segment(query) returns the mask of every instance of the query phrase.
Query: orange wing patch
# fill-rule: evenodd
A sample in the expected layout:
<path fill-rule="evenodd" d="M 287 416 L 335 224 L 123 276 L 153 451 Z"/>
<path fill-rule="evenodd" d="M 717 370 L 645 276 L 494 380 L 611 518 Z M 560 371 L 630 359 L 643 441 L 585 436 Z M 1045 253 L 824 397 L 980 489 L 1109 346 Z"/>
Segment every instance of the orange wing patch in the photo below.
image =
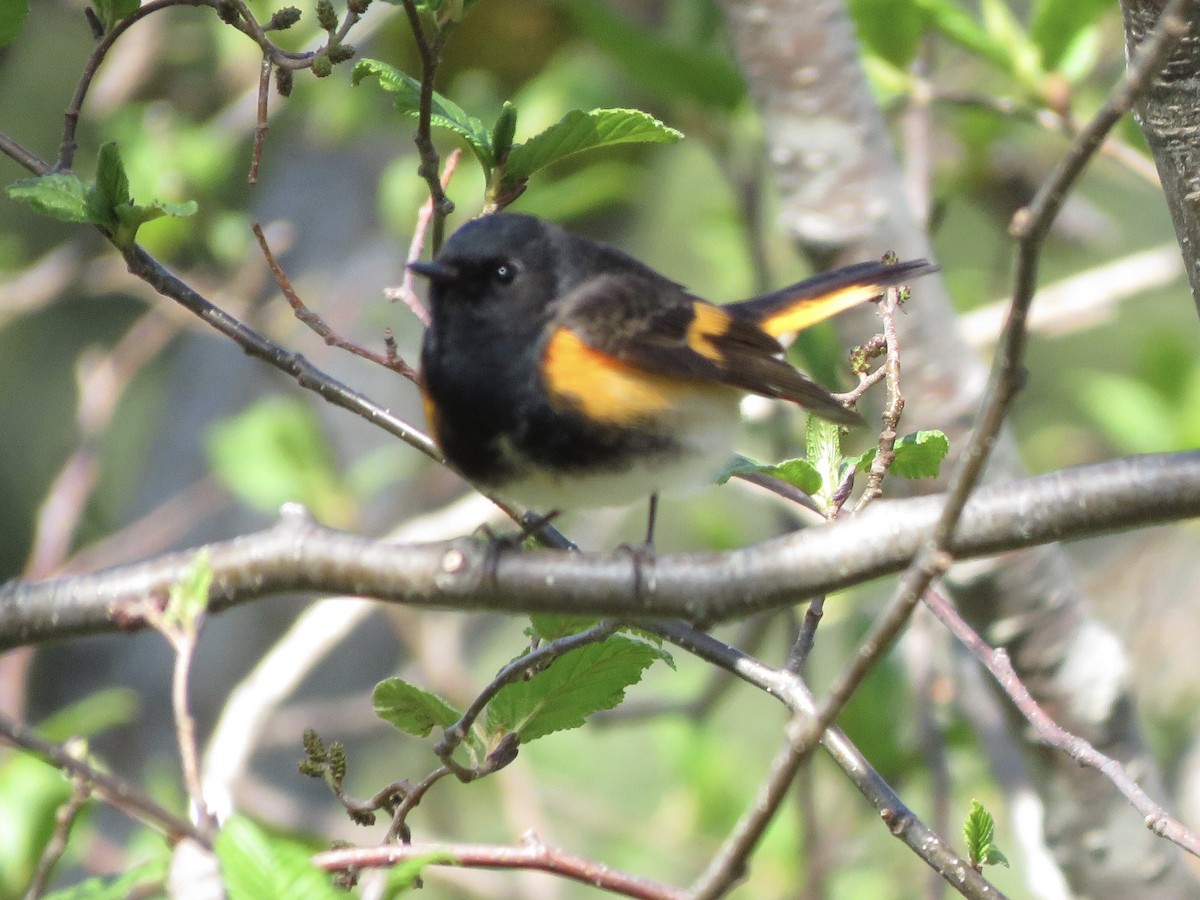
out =
<path fill-rule="evenodd" d="M 699 302 L 692 303 L 693 318 L 686 332 L 685 339 L 690 349 L 716 363 L 723 364 L 725 356 L 713 341 L 728 333 L 732 320 L 728 312 L 710 304 Z"/>
<path fill-rule="evenodd" d="M 561 327 L 551 337 L 543 357 L 543 375 L 552 402 L 569 404 L 591 419 L 610 425 L 626 425 L 652 418 L 676 407 L 688 385 L 680 380 L 653 373 L 592 348 L 573 332 Z"/>
<path fill-rule="evenodd" d="M 419 384 L 420 391 L 425 419 L 431 435 L 435 441 L 440 443 L 439 435 L 440 427 L 440 418 L 438 414 L 437 408 L 429 392 L 423 384 Z"/>
<path fill-rule="evenodd" d="M 855 284 L 815 297 L 804 297 L 793 303 L 780 306 L 758 320 L 759 326 L 773 337 L 800 331 L 861 303 L 880 296 L 886 288 L 876 284 Z"/>

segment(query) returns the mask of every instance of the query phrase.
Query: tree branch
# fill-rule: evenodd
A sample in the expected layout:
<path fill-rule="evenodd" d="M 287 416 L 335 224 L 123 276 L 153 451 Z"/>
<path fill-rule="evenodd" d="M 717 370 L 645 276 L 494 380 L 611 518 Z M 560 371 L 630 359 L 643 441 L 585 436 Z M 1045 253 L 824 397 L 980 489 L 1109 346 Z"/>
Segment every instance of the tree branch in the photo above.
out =
<path fill-rule="evenodd" d="M 643 618 L 669 617 L 709 623 L 739 618 L 904 569 L 934 531 L 945 498 L 934 496 L 875 503 L 859 515 L 731 552 L 669 555 L 635 565 L 627 552 L 567 554 L 555 551 L 500 550 L 475 540 L 405 546 L 325 529 L 312 523 L 299 507 L 285 506 L 283 520 L 273 529 L 209 546 L 213 577 L 211 613 L 258 597 L 296 590 L 351 594 L 420 606 L 524 612 L 563 612 Z M 956 558 L 969 558 L 1054 541 L 1200 516 L 1200 451 L 1127 458 L 980 489 L 969 500 L 950 550 Z M 0 649 L 75 635 L 145 628 L 148 610 L 178 582 L 195 557 L 192 550 L 93 575 L 31 583 L 11 582 L 0 588 Z"/>

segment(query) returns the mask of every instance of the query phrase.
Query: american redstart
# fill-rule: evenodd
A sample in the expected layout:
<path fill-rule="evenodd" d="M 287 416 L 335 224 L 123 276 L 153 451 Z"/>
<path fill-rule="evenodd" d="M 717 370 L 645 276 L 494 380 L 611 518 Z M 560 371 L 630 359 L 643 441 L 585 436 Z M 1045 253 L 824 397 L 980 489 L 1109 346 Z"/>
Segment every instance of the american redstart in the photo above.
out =
<path fill-rule="evenodd" d="M 886 288 L 935 270 L 925 260 L 851 265 L 758 297 L 721 306 L 714 305 L 620 251 L 526 214 L 498 213 L 471 220 L 452 235 L 432 262 L 414 262 L 408 268 L 430 279 L 431 322 L 423 340 L 420 383 L 429 427 L 448 460 L 469 480 L 497 494 L 543 511 L 621 505 L 650 496 L 664 490 L 706 484 L 731 460 L 742 395 L 749 393 L 789 400 L 832 422 L 854 426 L 863 420 L 824 388 L 784 361 L 779 336 L 798 331 L 864 301 L 878 297 Z"/>

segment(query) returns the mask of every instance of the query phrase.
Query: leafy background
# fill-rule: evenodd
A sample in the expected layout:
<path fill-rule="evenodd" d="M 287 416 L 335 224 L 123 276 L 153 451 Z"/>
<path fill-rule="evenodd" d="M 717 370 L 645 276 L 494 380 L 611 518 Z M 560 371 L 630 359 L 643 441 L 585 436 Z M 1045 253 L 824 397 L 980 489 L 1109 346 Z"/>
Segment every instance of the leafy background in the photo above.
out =
<path fill-rule="evenodd" d="M 318 404 L 167 304 L 132 288 L 110 249 L 90 230 L 51 221 L 0 195 L 0 580 L 23 570 L 39 505 L 62 464 L 81 444 L 75 372 L 115 345 L 150 308 L 162 310 L 135 336 L 148 355 L 106 423 L 81 438 L 100 468 L 75 544 L 81 550 L 186 492 L 183 510 L 128 552 L 144 555 L 264 525 L 283 499 L 301 499 L 325 523 L 373 532 L 452 499 L 461 485 L 365 424 Z M 259 186 L 246 186 L 259 60 L 255 47 L 204 10 L 180 9 L 149 17 L 124 38 L 89 97 L 80 134 L 79 176 L 90 180 L 102 144 L 118 142 L 134 197 L 198 203 L 191 219 L 160 218 L 138 233 L 147 248 L 281 342 L 415 422 L 421 418 L 410 384 L 323 346 L 277 298 L 248 232 L 251 220 L 264 222 L 299 292 L 341 332 L 378 348 L 386 326 L 412 361 L 421 329 L 407 309 L 382 299 L 382 286 L 397 283 L 423 185 L 416 175 L 410 122 L 374 84 L 351 85 L 350 65 L 323 81 L 299 76 L 291 99 L 275 99 Z M 475 4 L 447 48 L 439 91 L 487 124 L 514 102 L 519 142 L 554 124 L 569 110 L 619 106 L 644 110 L 687 135 L 681 144 L 630 145 L 569 158 L 537 176 L 515 206 L 615 243 L 716 301 L 737 298 L 806 274 L 788 246 L 767 227 L 760 273 L 746 223 L 772 221 L 771 185 L 764 183 L 755 123 L 713 3 L 486 0 Z M 948 96 L 933 106 L 933 230 L 939 263 L 964 313 L 1003 297 L 1012 256 L 1007 221 L 1063 149 L 1066 140 L 1037 121 L 1065 84 L 1080 116 L 1095 107 L 1123 67 L 1119 14 L 1113 3 L 1035 2 L 1028 8 L 987 0 L 976 9 L 947 0 L 857 0 L 852 5 L 881 102 L 895 109 L 923 34 L 937 34 L 932 79 Z M 705 718 L 630 719 L 552 735 L 522 749 L 518 763 L 491 779 L 431 795 L 414 821 L 427 837 L 506 842 L 531 825 L 546 839 L 654 878 L 684 883 L 710 855 L 751 794 L 776 742 L 783 713 L 767 698 L 736 689 Z M 371 714 L 371 686 L 397 671 L 460 705 L 521 647 L 523 622 L 384 610 L 311 678 L 258 755 L 244 810 L 303 832 L 365 841 L 319 786 L 294 774 L 304 724 L 347 742 L 350 791 L 361 795 L 432 765 L 429 743 L 387 731 Z M 1200 443 L 1200 341 L 1181 277 L 1034 341 L 1016 423 L 1027 464 L 1037 471 L 1133 452 L 1190 448 Z M 74 642 L 38 652 L 28 685 L 31 721 L 57 713 L 60 733 L 95 733 L 94 748 L 180 809 L 168 699 L 170 652 L 154 634 Z M 1171 776 L 1185 776 L 1199 679 L 1186 661 L 1197 599 L 1193 527 L 1074 547 L 1100 604 L 1135 580 L 1140 606 L 1102 610 L 1130 640 L 1151 735 Z M 43 0 L 33 7 L 19 39 L 0 51 L 0 124 L 25 145 L 51 156 L 65 107 L 91 43 L 79 3 Z M 1174 240 L 1160 192 L 1121 163 L 1106 157 L 1089 171 L 1054 233 L 1042 272 L 1044 284 Z M 812 777 L 834 897 L 906 897 L 925 872 L 820 759 Z M 920 813 L 929 790 L 900 653 L 871 678 L 842 720 L 853 739 Z M 202 735 L 231 688 L 304 603 L 300 598 L 255 604 L 209 622 L 193 678 Z M 16 895 L 66 785 L 57 773 L 13 755 L 0 766 L 0 896 Z M 760 498 L 727 486 L 663 506 L 660 549 L 731 548 L 778 529 L 777 511 Z M 975 739 L 949 695 L 936 710 L 948 738 L 953 808 L 1002 807 Z M 804 878 L 797 816 L 784 816 L 770 831 L 745 897 L 793 897 Z M 70 853 L 76 866 L 161 858 L 162 848 L 101 809 Z M 871 588 L 829 602 L 813 675 L 820 684 L 864 630 L 876 595 Z M 584 896 L 585 890 L 532 877 L 430 870 L 438 896 Z M 412 74 L 418 66 L 404 17 L 377 3 L 359 49 Z M 632 704 L 694 698 L 709 677 L 702 665 L 680 658 L 678 671 L 655 664 L 629 693 Z M 565 528 L 587 547 L 638 538 L 643 512 L 572 515 Z M 756 422 L 742 443 L 754 459 L 782 459 L 803 444 L 802 424 L 790 415 Z M 484 174 L 466 158 L 450 189 L 460 223 L 483 204 Z M 807 336 L 801 349 L 823 378 L 835 378 L 832 333 Z M 307 46 L 318 30 L 309 10 L 284 40 Z M 780 628 L 766 628 L 764 655 L 786 653 Z M 997 884 L 1023 897 L 1020 875 L 1000 871 Z M 436 138 L 444 151 L 463 144 L 444 130 Z M 998 111 L 972 97 L 1000 98 L 1013 109 Z M 996 844 L 1015 844 L 1001 815 Z M 1 159 L 6 184 L 26 174 Z M 959 663 L 944 652 L 943 686 Z"/>

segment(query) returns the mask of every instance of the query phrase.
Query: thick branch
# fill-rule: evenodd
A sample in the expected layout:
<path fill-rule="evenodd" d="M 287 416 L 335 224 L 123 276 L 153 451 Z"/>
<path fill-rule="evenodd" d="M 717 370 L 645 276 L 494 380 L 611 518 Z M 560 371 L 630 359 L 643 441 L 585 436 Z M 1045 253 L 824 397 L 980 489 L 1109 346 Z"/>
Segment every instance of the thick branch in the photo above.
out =
<path fill-rule="evenodd" d="M 214 576 L 210 609 L 214 612 L 262 596 L 292 591 L 352 594 L 422 606 L 526 612 L 571 610 L 579 614 L 681 618 L 698 623 L 730 620 L 899 571 L 907 566 L 934 528 L 945 500 L 933 496 L 875 503 L 860 515 L 728 553 L 680 554 L 639 562 L 626 552 L 569 554 L 553 551 L 503 551 L 474 540 L 418 545 L 398 545 L 320 528 L 291 507 L 276 528 L 209 547 Z M 1039 544 L 1200 516 L 1200 450 L 1183 453 L 1133 457 L 979 489 L 967 505 L 951 549 L 956 558 L 976 557 Z M 0 649 L 67 636 L 146 627 L 147 615 L 189 568 L 194 554 L 182 553 L 94 575 L 31 583 L 11 582 L 0 589 Z"/>
<path fill-rule="evenodd" d="M 1183 255 L 1194 300 L 1200 310 L 1200 192 L 1200 104 L 1197 99 L 1200 94 L 1200 20 L 1193 2 L 1185 12 L 1187 31 L 1174 46 L 1164 68 L 1152 81 L 1136 105 L 1136 115 L 1155 161 Z M 1165 0 L 1122 0 L 1128 54 L 1132 56 L 1154 26 L 1166 5 Z"/>

